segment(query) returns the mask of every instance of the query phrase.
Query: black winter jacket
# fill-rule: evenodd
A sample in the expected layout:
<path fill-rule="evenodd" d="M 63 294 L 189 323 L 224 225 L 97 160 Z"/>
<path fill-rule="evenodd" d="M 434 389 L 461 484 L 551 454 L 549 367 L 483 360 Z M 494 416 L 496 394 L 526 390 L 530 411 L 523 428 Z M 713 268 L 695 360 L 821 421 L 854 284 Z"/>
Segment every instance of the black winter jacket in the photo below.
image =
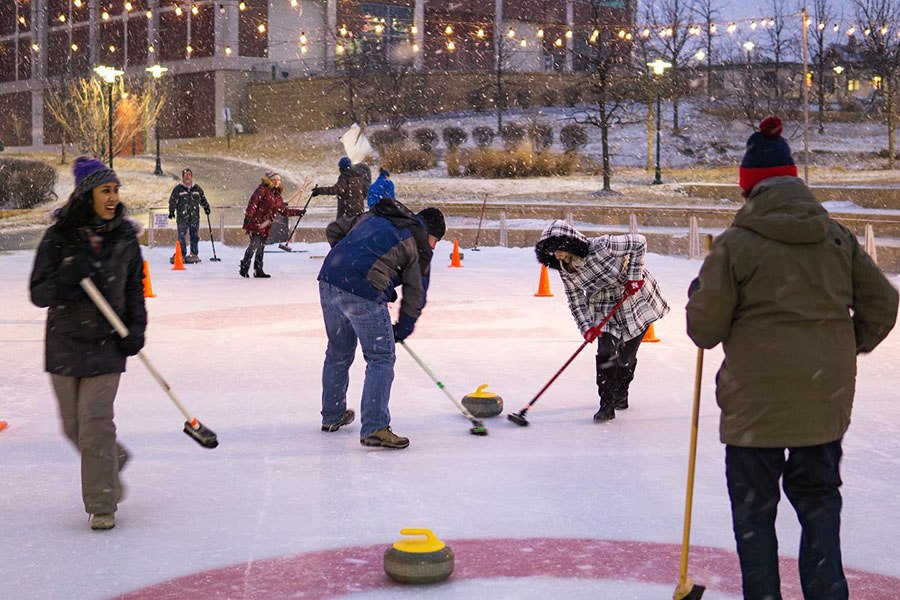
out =
<path fill-rule="evenodd" d="M 169 204 L 169 215 L 177 214 L 177 222 L 199 223 L 199 207 L 202 206 L 205 212 L 209 213 L 210 207 L 203 191 L 199 185 L 194 184 L 189 188 L 180 182 L 173 190 L 170 195 Z"/>
<path fill-rule="evenodd" d="M 103 234 L 102 248 L 96 253 L 79 230 L 66 230 L 55 224 L 46 231 L 37 250 L 30 285 L 32 303 L 40 307 L 49 307 L 45 343 L 45 368 L 48 373 L 76 377 L 89 377 L 125 371 L 126 357 L 115 344 L 120 337 L 82 289 L 66 285 L 58 278 L 58 270 L 64 258 L 80 253 L 88 255 L 98 265 L 91 278 L 131 332 L 143 336 L 147 320 L 143 291 L 143 262 L 134 226 L 122 216 L 122 208 L 109 224 L 109 230 Z"/>
<path fill-rule="evenodd" d="M 368 185 L 364 177 L 355 169 L 342 169 L 337 182 L 333 186 L 316 188 L 316 195 L 337 195 L 337 218 L 355 216 L 365 211 L 365 202 L 368 189 Z"/>

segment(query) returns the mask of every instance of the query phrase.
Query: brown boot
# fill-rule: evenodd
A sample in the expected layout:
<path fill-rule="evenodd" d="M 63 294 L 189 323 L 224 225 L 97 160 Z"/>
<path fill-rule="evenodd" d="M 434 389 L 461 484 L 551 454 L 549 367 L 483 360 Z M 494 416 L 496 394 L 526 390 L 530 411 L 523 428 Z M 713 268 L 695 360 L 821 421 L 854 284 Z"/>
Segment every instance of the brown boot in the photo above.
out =
<path fill-rule="evenodd" d="M 409 439 L 404 437 L 398 436 L 391 431 L 390 426 L 376 431 L 370 435 L 360 440 L 360 443 L 365 446 L 393 448 L 394 449 L 402 449 L 408 447 L 409 443 Z"/>

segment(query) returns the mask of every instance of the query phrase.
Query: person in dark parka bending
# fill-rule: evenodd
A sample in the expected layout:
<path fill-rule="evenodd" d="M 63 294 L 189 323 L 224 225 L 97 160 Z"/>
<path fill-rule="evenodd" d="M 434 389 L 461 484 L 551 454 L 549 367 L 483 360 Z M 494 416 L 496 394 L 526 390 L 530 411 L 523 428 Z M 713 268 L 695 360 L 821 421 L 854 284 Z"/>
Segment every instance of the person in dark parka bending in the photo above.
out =
<path fill-rule="evenodd" d="M 65 205 L 55 213 L 55 222 L 45 233 L 37 250 L 30 285 L 32 303 L 49 309 L 46 328 L 45 361 L 58 402 L 64 432 L 81 454 L 82 493 L 85 511 L 92 516 L 91 529 L 111 529 L 115 524 L 115 513 L 123 490 L 118 475 L 128 459 L 128 453 L 117 441 L 113 406 L 121 373 L 125 371 L 126 357 L 136 355 L 143 346 L 147 319 L 143 291 L 143 263 L 135 227 L 124 216 L 125 210 L 119 199 L 119 181 L 115 173 L 98 160 L 80 157 L 74 163 L 75 188 Z M 93 281 L 128 328 L 130 334 L 122 339 L 78 284 L 86 276 Z"/>

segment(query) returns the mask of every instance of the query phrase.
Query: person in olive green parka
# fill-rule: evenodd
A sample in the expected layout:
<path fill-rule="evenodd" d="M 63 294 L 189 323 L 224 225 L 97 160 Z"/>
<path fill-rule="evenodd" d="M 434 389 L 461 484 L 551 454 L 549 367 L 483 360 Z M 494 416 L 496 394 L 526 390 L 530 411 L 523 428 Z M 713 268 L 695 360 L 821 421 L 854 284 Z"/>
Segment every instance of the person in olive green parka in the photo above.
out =
<path fill-rule="evenodd" d="M 859 244 L 855 234 L 832 219 L 797 174 L 778 117 L 768 117 L 749 139 L 740 175 L 746 203 L 738 212 L 733 225 L 717 238 L 688 294 L 687 327 L 689 336 L 701 348 L 711 348 L 722 342 L 725 356 L 716 380 L 717 401 L 721 409 L 720 436 L 726 447 L 726 473 L 745 598 L 781 598 L 775 525 L 780 480 L 803 528 L 799 556 L 800 577 L 805 598 L 847 599 L 848 589 L 842 568 L 839 536 L 841 503 L 839 466 L 842 439 L 849 425 L 855 389 L 856 355 L 872 351 L 891 331 L 897 316 L 898 293 Z"/>

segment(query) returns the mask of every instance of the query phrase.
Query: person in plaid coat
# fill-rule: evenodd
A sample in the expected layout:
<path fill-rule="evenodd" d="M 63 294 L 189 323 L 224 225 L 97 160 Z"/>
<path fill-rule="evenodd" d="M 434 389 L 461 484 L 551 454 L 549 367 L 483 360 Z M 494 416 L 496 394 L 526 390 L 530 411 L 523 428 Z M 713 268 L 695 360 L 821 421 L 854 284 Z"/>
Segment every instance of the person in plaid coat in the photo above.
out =
<path fill-rule="evenodd" d="M 535 248 L 538 261 L 547 267 L 558 270 L 565 289 L 569 307 L 581 333 L 588 343 L 598 339 L 596 363 L 600 408 L 594 416 L 594 421 L 607 421 L 615 418 L 615 409 L 628 409 L 628 390 L 635 373 L 637 350 L 649 325 L 669 312 L 669 307 L 662 296 L 657 282 L 645 267 L 646 239 L 639 234 L 605 235 L 590 240 L 565 221 L 557 219 L 544 230 Z M 624 295 L 625 301 L 603 328 L 597 326 L 614 308 Z"/>

